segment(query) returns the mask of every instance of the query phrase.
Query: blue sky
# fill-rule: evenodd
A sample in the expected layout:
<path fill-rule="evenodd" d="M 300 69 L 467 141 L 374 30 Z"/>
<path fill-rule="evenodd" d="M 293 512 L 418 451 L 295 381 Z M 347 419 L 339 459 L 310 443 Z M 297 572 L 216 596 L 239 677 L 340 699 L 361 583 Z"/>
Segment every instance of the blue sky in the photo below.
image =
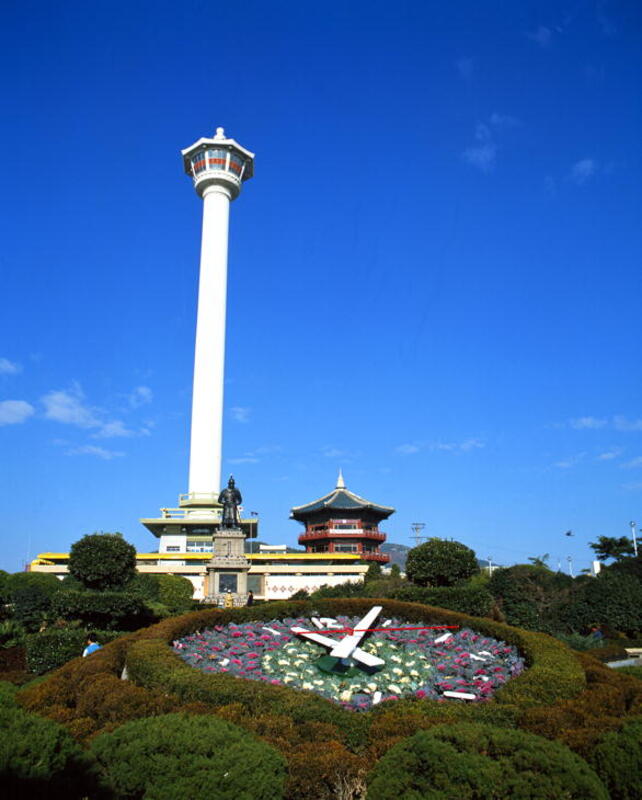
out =
<path fill-rule="evenodd" d="M 201 205 L 182 169 L 179 150 L 219 126 L 256 154 L 255 177 L 231 207 L 224 473 L 234 472 L 249 509 L 260 512 L 263 540 L 293 544 L 299 531 L 288 510 L 331 490 L 342 466 L 349 489 L 398 510 L 384 526 L 392 541 L 410 544 L 410 522 L 425 521 L 430 535 L 456 538 L 503 564 L 550 552 L 552 566 L 572 555 L 577 570 L 591 561 L 587 543 L 599 535 L 625 535 L 631 518 L 642 520 L 641 256 L 642 9 L 637 2 L 351 2 L 347 3 L 253 2 L 233 4 L 145 2 L 7 2 L 0 37 L 2 171 L 0 363 L 0 467 L 2 568 L 13 571 L 40 551 L 62 551 L 86 532 L 119 530 L 142 551 L 154 550 L 157 541 L 138 523 L 187 490 L 188 441 Z"/>

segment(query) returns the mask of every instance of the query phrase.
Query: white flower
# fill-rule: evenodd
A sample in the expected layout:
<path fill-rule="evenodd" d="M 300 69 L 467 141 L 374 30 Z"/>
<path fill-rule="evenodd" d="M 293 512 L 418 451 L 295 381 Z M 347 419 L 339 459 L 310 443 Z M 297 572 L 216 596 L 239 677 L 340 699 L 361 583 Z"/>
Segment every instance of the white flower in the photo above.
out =
<path fill-rule="evenodd" d="M 367 688 L 372 692 L 376 691 L 377 689 L 377 684 L 373 682 L 367 684 Z"/>
<path fill-rule="evenodd" d="M 401 675 L 403 674 L 403 670 L 397 667 L 396 667 L 392 669 L 392 672 L 397 675 Z"/>
<path fill-rule="evenodd" d="M 404 677 L 400 679 L 400 683 L 402 684 L 406 684 L 410 683 L 410 678 L 406 677 Z"/>
<path fill-rule="evenodd" d="M 411 670 L 410 673 L 411 676 L 415 677 L 419 677 L 419 672 L 416 670 Z"/>
<path fill-rule="evenodd" d="M 348 689 L 343 691 L 340 694 L 340 700 L 344 702 L 349 702 L 352 696 L 352 692 Z"/>
<path fill-rule="evenodd" d="M 401 689 L 395 684 L 390 684 L 388 687 L 389 690 L 394 693 L 399 694 L 401 693 Z"/>
<path fill-rule="evenodd" d="M 308 682 L 304 682 L 302 685 L 302 688 L 308 690 L 313 689 L 313 685 L 312 684 Z"/>

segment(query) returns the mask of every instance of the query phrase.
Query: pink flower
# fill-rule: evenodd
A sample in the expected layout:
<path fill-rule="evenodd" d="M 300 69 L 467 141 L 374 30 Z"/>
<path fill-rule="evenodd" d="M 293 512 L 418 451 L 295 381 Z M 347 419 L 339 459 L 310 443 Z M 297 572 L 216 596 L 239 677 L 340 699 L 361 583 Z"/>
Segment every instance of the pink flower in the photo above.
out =
<path fill-rule="evenodd" d="M 416 696 L 419 698 L 423 698 L 426 696 L 426 692 L 423 690 L 420 690 L 416 691 Z"/>
<path fill-rule="evenodd" d="M 238 631 L 232 631 L 231 634 L 231 636 L 235 638 L 239 638 L 242 637 L 242 633 Z"/>

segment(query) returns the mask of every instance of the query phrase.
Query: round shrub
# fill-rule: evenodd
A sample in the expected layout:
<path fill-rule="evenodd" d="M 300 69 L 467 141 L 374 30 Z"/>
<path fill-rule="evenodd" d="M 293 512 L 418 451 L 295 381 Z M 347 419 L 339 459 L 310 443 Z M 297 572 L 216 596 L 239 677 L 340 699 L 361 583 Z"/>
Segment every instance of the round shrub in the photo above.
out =
<path fill-rule="evenodd" d="M 192 600 L 194 588 L 191 582 L 187 578 L 177 575 L 162 575 L 157 577 L 159 578 L 159 591 L 158 600 L 164 605 L 173 613 L 189 610 L 192 604 Z"/>
<path fill-rule="evenodd" d="M 181 714 L 167 715 L 133 721 L 120 727 L 113 732 L 100 735 L 92 743 L 92 751 L 108 775 L 115 798 L 167 800 L 182 800 L 187 797 L 215 797 L 219 800 L 276 800 L 282 797 L 285 774 L 285 762 L 274 749 L 232 724 L 216 717 Z"/>
<path fill-rule="evenodd" d="M 120 589 L 134 577 L 136 570 L 136 549 L 122 538 L 121 534 L 88 534 L 72 545 L 69 556 L 68 567 L 69 574 L 81 582 L 86 588 L 99 590 Z"/>
<path fill-rule="evenodd" d="M 42 674 L 57 668 L 74 658 L 81 656 L 85 647 L 88 633 L 84 630 L 68 628 L 58 629 L 52 629 L 27 636 L 26 643 L 26 655 L 27 665 L 30 671 L 37 674 Z M 102 645 L 118 637 L 121 633 L 114 631 L 94 631 L 95 639 Z"/>
<path fill-rule="evenodd" d="M 393 746 L 382 758 L 368 776 L 368 800 L 397 800 L 402 797 L 441 800 L 485 800 L 490 797 L 529 798 L 540 800 L 557 800 L 561 797 L 580 800 L 608 800 L 608 794 L 596 774 L 584 761 L 561 744 L 519 731 L 488 726 L 461 723 L 456 725 L 439 725 L 428 731 L 421 731 Z"/>
<path fill-rule="evenodd" d="M 0 709 L 0 783 L 4 797 L 8 800 L 33 797 L 45 800 L 71 800 L 89 797 L 95 799 L 104 797 L 100 776 L 94 758 L 80 747 L 63 727 L 53 722 L 28 713 L 10 704 L 10 697 L 4 692 Z"/>
<path fill-rule="evenodd" d="M 155 621 L 155 616 L 141 598 L 124 592 L 75 591 L 71 590 L 57 593 L 53 601 L 51 611 L 54 616 L 69 620 L 78 620 L 92 629 L 113 630 L 135 630 Z"/>
<path fill-rule="evenodd" d="M 460 580 L 469 578 L 479 570 L 474 551 L 459 542 L 434 539 L 430 540 L 412 549 L 408 552 L 406 564 L 406 573 L 409 580 L 421 586 L 452 586 Z"/>
<path fill-rule="evenodd" d="M 610 794 L 611 800 L 636 800 L 642 796 L 642 718 L 637 718 L 624 726 L 620 731 L 607 733 L 598 744 L 589 758 L 591 764 L 606 786 Z"/>

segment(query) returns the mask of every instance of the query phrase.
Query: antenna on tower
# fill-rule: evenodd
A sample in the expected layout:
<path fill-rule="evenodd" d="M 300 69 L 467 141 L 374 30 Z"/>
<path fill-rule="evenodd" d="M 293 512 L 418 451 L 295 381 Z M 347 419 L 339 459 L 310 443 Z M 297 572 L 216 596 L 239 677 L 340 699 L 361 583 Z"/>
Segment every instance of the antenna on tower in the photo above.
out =
<path fill-rule="evenodd" d="M 415 546 L 420 546 L 427 537 L 421 535 L 421 532 L 426 528 L 426 524 L 422 522 L 411 522 L 411 528 L 414 534 L 410 537 L 415 540 Z"/>

